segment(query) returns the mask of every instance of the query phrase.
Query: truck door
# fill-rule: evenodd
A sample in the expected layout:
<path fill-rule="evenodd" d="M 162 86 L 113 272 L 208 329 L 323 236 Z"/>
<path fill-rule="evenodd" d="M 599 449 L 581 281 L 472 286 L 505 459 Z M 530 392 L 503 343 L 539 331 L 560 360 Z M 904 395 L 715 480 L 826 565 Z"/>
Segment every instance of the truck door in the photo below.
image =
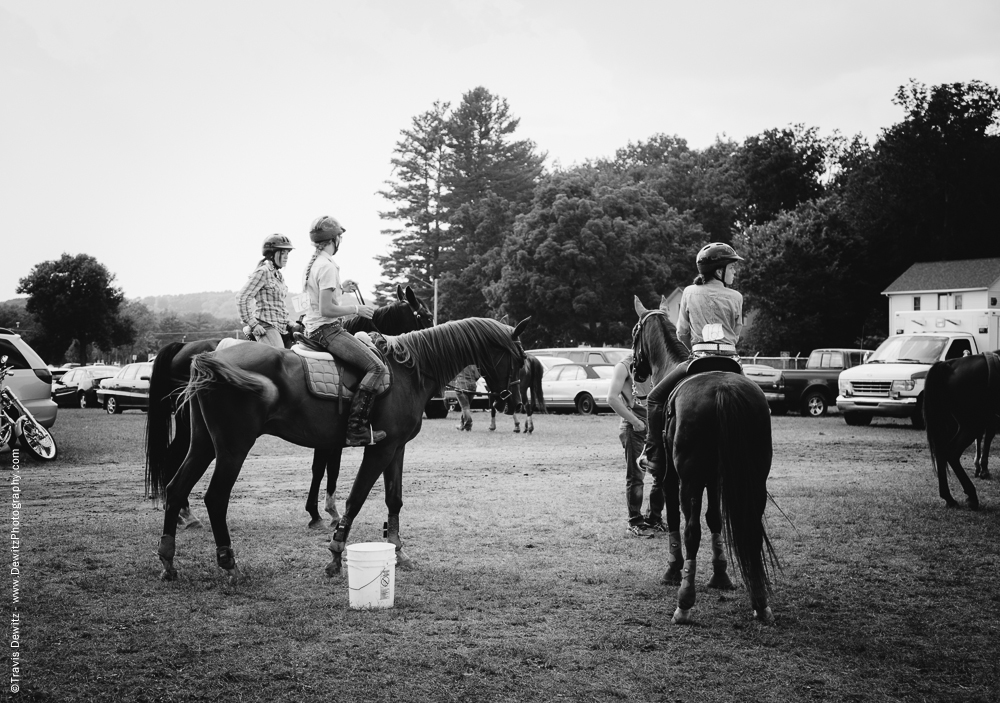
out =
<path fill-rule="evenodd" d="M 948 360 L 962 357 L 966 353 L 971 354 L 973 353 L 969 339 L 954 339 L 946 354 L 945 359 Z"/>

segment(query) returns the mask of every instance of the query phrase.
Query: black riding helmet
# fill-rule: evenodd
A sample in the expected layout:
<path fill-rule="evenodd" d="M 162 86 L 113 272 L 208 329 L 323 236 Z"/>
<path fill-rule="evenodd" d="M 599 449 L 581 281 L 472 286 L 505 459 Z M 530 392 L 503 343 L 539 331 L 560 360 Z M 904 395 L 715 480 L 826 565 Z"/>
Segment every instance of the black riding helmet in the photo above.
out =
<path fill-rule="evenodd" d="M 696 258 L 697 269 L 701 275 L 706 276 L 715 270 L 723 268 L 728 264 L 737 262 L 744 261 L 729 244 L 714 242 L 703 247 L 699 252 Z"/>
<path fill-rule="evenodd" d="M 279 250 L 290 250 L 294 249 L 289 238 L 280 234 L 273 234 L 266 237 L 262 246 L 262 254 L 265 258 L 275 253 Z"/>

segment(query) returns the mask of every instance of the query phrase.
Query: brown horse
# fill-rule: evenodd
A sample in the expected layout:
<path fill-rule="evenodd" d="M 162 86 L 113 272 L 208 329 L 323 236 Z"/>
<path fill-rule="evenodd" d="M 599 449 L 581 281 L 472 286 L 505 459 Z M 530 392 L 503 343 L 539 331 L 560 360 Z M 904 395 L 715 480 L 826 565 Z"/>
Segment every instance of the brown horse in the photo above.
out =
<path fill-rule="evenodd" d="M 771 426 L 767 402 L 758 386 L 736 370 L 721 370 L 731 361 L 708 357 L 694 360 L 666 403 L 665 441 L 667 464 L 663 487 L 668 517 L 668 531 L 679 529 L 678 500 L 685 519 L 683 539 L 685 556 L 678 593 L 678 605 L 672 620 L 676 623 L 692 622 L 691 610 L 696 600 L 695 578 L 697 554 L 701 538 L 700 514 L 704 492 L 708 494 L 706 520 L 712 533 L 714 575 L 708 587 L 731 588 L 721 533 L 725 525 L 726 541 L 749 591 L 754 617 L 767 624 L 774 621 L 767 599 L 771 587 L 766 557 L 776 562 L 762 519 L 767 499 L 766 483 L 772 460 Z M 656 382 L 675 366 L 688 360 L 688 350 L 677 338 L 676 329 L 662 310 L 646 310 L 636 297 L 635 306 L 640 318 L 633 332 L 633 374 L 639 381 L 651 375 Z M 677 552 L 668 561 L 667 581 L 675 580 L 669 571 L 678 569 L 679 544 Z"/>
<path fill-rule="evenodd" d="M 172 475 L 180 465 L 187 451 L 190 439 L 189 419 L 184 409 L 175 409 L 176 397 L 189 379 L 191 359 L 198 354 L 216 350 L 222 339 L 209 339 L 184 343 L 174 342 L 166 345 L 157 353 L 150 378 L 149 401 L 146 429 L 146 469 L 160 475 Z M 370 321 L 357 315 L 345 321 L 345 328 L 352 333 L 377 331 L 393 335 L 430 327 L 434 319 L 426 306 L 410 289 L 397 286 L 397 301 L 378 308 Z M 306 510 L 310 516 L 310 528 L 323 524 L 318 509 L 318 492 L 325 472 L 327 479 L 326 510 L 337 520 L 334 495 L 340 467 L 341 453 L 340 448 L 333 450 L 319 449 L 315 451 L 312 465 L 313 477 L 306 503 Z M 200 527 L 202 522 L 191 514 L 188 505 L 183 505 L 180 512 L 183 527 Z"/>
<path fill-rule="evenodd" d="M 939 493 L 949 507 L 958 506 L 948 487 L 947 469 L 950 465 L 963 488 L 970 508 L 974 510 L 980 508 L 977 490 L 961 465 L 960 457 L 974 440 L 977 446 L 976 477 L 989 478 L 988 457 L 991 442 L 1000 426 L 1000 355 L 997 351 L 962 357 L 934 363 L 927 372 L 923 397 L 923 412 L 928 442 L 938 479 Z"/>
<path fill-rule="evenodd" d="M 302 446 L 328 449 L 344 446 L 347 415 L 339 402 L 317 398 L 308 391 L 301 360 L 294 352 L 257 344 L 246 344 L 195 357 L 191 363 L 191 377 L 181 400 L 190 407 L 191 431 L 189 450 L 176 474 L 157 473 L 152 464 L 146 479 L 155 499 L 165 493 L 163 533 L 158 552 L 164 570 L 160 577 L 170 581 L 178 576 L 173 564 L 178 511 L 213 459 L 217 462 L 204 498 L 217 548 L 217 564 L 236 578 L 238 571 L 226 518 L 231 491 L 247 456 L 259 435 L 270 434 Z M 403 459 L 406 445 L 420 430 L 424 407 L 435 392 L 467 365 L 477 363 L 492 390 L 508 389 L 501 401 L 515 411 L 520 404 L 516 373 L 525 356 L 518 337 L 528 320 L 512 328 L 490 319 L 470 318 L 388 339 L 387 363 L 392 372 L 393 386 L 375 402 L 372 423 L 388 433 L 378 444 L 365 447 L 363 461 L 330 544 L 333 559 L 326 570 L 331 575 L 341 572 L 341 556 L 353 523 L 379 475 L 385 476 L 389 539 L 396 547 L 397 559 L 406 564 L 399 532 Z M 358 374 L 347 372 L 346 386 L 357 387 Z"/>

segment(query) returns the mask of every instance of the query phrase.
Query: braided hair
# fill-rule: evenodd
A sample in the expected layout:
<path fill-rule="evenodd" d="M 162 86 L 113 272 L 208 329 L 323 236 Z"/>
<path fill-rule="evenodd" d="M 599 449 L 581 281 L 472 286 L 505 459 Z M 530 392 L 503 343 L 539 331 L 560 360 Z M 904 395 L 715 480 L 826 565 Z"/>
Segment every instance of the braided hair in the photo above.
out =
<path fill-rule="evenodd" d="M 305 274 L 303 284 L 303 292 L 307 292 L 307 286 L 311 270 L 316 260 L 329 241 L 330 240 L 315 243 L 315 249 L 313 254 L 309 261 L 305 270 Z"/>

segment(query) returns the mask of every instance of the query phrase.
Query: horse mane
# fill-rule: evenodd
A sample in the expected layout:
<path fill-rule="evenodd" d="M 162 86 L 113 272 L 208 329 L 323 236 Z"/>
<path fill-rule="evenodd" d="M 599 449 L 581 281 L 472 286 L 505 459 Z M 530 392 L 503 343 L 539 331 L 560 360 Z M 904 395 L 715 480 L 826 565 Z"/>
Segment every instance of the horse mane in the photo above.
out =
<path fill-rule="evenodd" d="M 689 350 L 677 337 L 676 326 L 669 319 L 667 315 L 658 311 L 649 312 L 639 322 L 644 325 L 653 325 L 649 328 L 656 331 L 644 338 L 643 342 L 646 346 L 646 355 L 651 360 L 662 360 L 671 361 L 675 364 L 685 361 L 689 356 Z"/>
<path fill-rule="evenodd" d="M 460 320 L 447 322 L 432 328 L 386 337 L 389 351 L 394 361 L 417 370 L 418 382 L 422 382 L 422 376 L 427 376 L 441 383 L 448 383 L 467 365 L 480 358 L 493 346 L 499 346 L 512 355 L 518 355 L 520 350 L 512 336 L 513 328 L 488 318 L 468 318 Z"/>

